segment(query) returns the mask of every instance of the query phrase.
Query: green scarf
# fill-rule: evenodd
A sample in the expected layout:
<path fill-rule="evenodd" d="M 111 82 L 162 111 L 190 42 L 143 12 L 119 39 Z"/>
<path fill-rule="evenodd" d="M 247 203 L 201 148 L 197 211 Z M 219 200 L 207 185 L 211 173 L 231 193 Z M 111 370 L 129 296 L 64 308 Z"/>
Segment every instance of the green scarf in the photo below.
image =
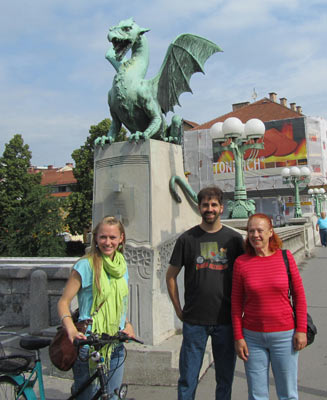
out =
<path fill-rule="evenodd" d="M 126 262 L 122 253 L 116 251 L 113 261 L 107 256 L 102 255 L 102 265 L 100 277 L 100 284 L 101 292 L 98 291 L 95 279 L 95 273 L 93 273 L 93 284 L 92 286 L 93 300 L 91 311 L 91 316 L 93 320 L 92 331 L 99 334 L 104 333 L 111 335 L 117 334 L 122 316 L 127 312 L 128 292 L 128 288 L 127 283 L 124 277 L 127 269 Z M 110 356 L 112 350 L 112 346 L 104 346 L 100 352 L 109 365 Z M 93 259 L 89 259 L 91 266 L 94 272 Z"/>

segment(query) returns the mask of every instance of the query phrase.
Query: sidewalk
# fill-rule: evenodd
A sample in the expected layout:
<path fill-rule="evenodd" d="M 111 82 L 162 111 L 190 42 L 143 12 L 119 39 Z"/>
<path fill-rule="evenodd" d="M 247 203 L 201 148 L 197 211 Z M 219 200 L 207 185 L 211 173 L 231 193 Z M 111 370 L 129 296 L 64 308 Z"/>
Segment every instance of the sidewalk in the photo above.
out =
<path fill-rule="evenodd" d="M 318 334 L 314 343 L 300 353 L 299 366 L 299 399 L 304 400 L 327 399 L 327 345 L 326 341 L 327 333 L 327 298 L 326 294 L 327 274 L 327 248 L 315 247 L 312 258 L 304 260 L 299 266 L 307 297 L 308 306 L 308 310 L 318 328 Z M 137 400 L 172 400 L 177 399 L 177 387 L 145 386 L 129 385 L 129 390 L 128 397 L 133 397 Z M 70 395 L 71 380 L 45 376 L 45 383 L 47 400 L 64 400 Z M 215 387 L 214 368 L 210 367 L 202 378 L 199 384 L 196 396 L 196 400 L 206 400 L 214 398 Z M 240 360 L 238 360 L 234 379 L 232 400 L 247 400 L 247 387 L 243 364 Z M 271 393 L 270 400 L 277 400 L 273 384 L 273 380 L 271 377 Z"/>

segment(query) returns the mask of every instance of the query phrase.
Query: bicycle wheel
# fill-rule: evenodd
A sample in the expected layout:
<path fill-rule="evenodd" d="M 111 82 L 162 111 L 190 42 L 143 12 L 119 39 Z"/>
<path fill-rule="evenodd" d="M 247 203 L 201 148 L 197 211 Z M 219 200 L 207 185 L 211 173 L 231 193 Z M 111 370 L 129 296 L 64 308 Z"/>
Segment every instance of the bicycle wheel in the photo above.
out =
<path fill-rule="evenodd" d="M 13 379 L 7 376 L 0 376 L 0 399 L 3 400 L 27 400 L 27 398 L 24 393 L 18 397 L 16 397 L 18 392 L 19 386 Z"/>

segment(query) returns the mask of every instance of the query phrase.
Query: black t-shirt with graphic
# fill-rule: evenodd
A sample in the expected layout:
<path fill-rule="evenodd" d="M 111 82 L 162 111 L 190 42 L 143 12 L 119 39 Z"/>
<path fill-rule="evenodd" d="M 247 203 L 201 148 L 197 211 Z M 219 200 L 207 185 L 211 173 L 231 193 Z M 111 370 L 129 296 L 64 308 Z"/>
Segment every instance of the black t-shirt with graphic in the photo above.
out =
<path fill-rule="evenodd" d="M 224 226 L 218 232 L 212 233 L 205 232 L 199 226 L 195 226 L 181 235 L 176 242 L 170 261 L 171 266 L 181 267 L 184 266 L 185 270 L 184 276 L 185 288 L 185 304 L 183 310 L 183 320 L 188 323 L 202 325 L 231 324 L 231 300 L 232 272 L 235 259 L 244 252 L 242 235 L 228 227 Z"/>

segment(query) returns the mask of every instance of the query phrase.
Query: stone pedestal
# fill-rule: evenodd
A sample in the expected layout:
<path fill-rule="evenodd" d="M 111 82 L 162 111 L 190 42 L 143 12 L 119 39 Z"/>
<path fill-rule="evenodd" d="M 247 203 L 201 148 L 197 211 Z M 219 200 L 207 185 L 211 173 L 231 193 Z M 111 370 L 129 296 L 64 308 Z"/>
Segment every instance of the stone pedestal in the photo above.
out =
<path fill-rule="evenodd" d="M 107 145 L 102 148 L 98 146 L 95 152 L 93 221 L 95 225 L 104 215 L 114 215 L 121 219 L 125 227 L 128 243 L 133 243 L 137 245 L 147 245 L 155 247 L 188 228 L 199 223 L 200 218 L 195 210 L 182 194 L 182 204 L 175 203 L 169 191 L 169 180 L 174 174 L 184 178 L 182 151 L 181 145 L 171 144 L 156 140 L 147 140 L 136 144 L 127 142 L 115 143 L 111 145 Z"/>
<path fill-rule="evenodd" d="M 147 345 L 157 345 L 174 334 L 181 326 L 175 315 L 173 307 L 169 299 L 166 287 L 165 278 L 170 256 L 176 239 L 181 232 L 199 223 L 200 218 L 195 209 L 185 197 L 180 189 L 182 203 L 176 203 L 169 192 L 169 180 L 174 174 L 184 178 L 182 151 L 181 146 L 154 140 L 147 140 L 136 144 L 127 142 L 117 143 L 96 148 L 95 156 L 94 185 L 93 224 L 97 224 L 105 215 L 113 215 L 121 219 L 126 229 L 127 244 L 125 254 L 128 265 L 130 294 L 129 316 L 134 326 L 137 335 L 141 337 Z"/>
<path fill-rule="evenodd" d="M 179 354 L 182 341 L 182 335 L 178 334 L 164 341 L 159 345 L 155 346 L 150 346 L 128 343 L 126 346 L 128 356 L 124 371 L 124 382 L 131 384 L 142 384 L 156 386 L 173 386 L 177 385 L 179 374 Z M 208 368 L 213 362 L 211 343 L 211 339 L 208 339 L 207 346 L 204 355 L 202 366 L 199 377 L 201 378 Z"/>

